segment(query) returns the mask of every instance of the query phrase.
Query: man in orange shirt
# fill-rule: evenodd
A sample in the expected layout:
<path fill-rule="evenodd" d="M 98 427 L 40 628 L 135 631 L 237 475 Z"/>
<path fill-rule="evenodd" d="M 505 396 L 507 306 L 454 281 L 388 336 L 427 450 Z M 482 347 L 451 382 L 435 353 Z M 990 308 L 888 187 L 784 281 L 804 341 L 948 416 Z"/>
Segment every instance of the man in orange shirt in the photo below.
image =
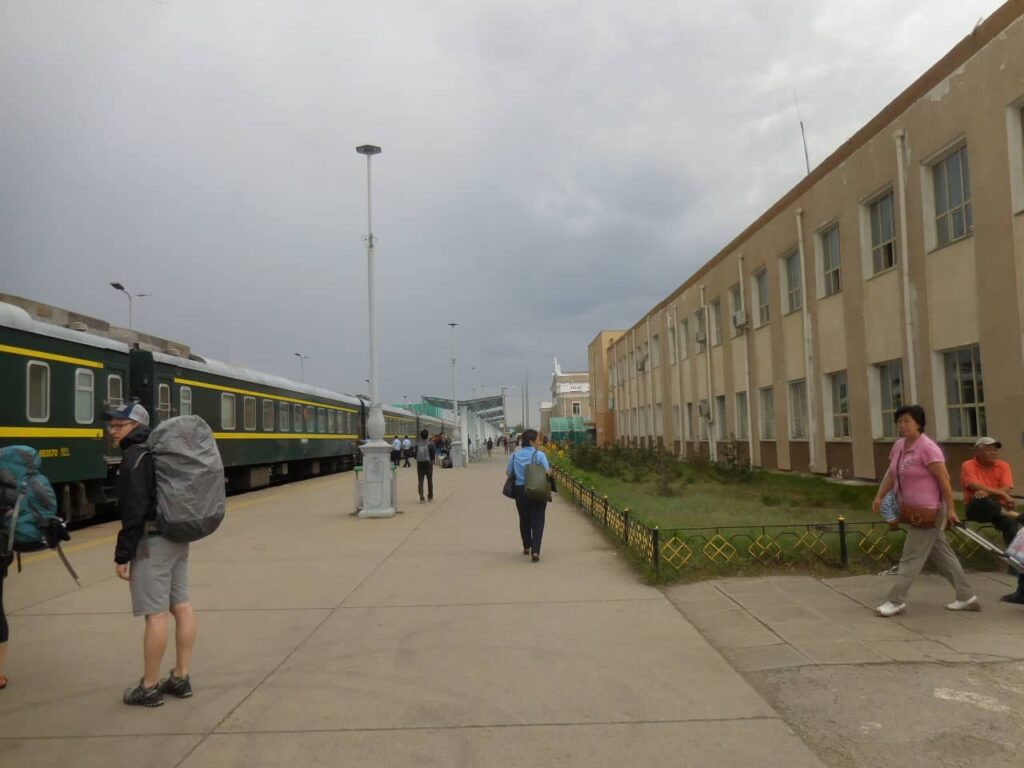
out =
<path fill-rule="evenodd" d="M 964 462 L 961 467 L 961 485 L 967 520 L 989 523 L 999 530 L 1007 546 L 1012 542 L 1017 532 L 1019 524 L 1014 500 L 1010 493 L 1013 489 L 1012 471 L 1008 463 L 998 458 L 998 452 L 1002 443 L 990 437 L 981 437 L 975 444 L 975 457 Z M 1017 592 L 1002 597 L 1007 602 L 1024 603 L 1024 575 L 1019 575 Z"/>

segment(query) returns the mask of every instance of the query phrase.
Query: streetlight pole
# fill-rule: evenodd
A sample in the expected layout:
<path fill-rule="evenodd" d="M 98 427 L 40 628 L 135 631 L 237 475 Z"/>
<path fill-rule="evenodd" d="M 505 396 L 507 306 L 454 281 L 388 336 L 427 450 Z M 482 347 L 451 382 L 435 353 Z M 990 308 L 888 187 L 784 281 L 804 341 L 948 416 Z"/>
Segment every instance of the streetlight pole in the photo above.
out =
<path fill-rule="evenodd" d="M 141 298 L 153 295 L 149 293 L 138 293 L 134 295 L 127 291 L 123 284 L 119 282 L 111 282 L 110 286 L 116 290 L 123 293 L 128 297 L 129 305 L 129 320 L 128 329 L 133 331 L 133 298 Z"/>
<path fill-rule="evenodd" d="M 300 382 L 304 383 L 304 360 L 309 358 L 308 356 L 299 352 L 295 352 L 294 355 L 299 358 L 300 366 Z"/>
<path fill-rule="evenodd" d="M 461 422 L 457 394 L 457 383 L 455 341 L 455 329 L 459 323 L 449 322 L 449 326 L 451 330 L 450 341 L 452 372 L 452 396 L 455 424 L 453 432 L 451 454 L 452 466 L 456 468 L 464 466 L 461 438 Z"/>
<path fill-rule="evenodd" d="M 359 517 L 392 517 L 395 513 L 391 482 L 390 455 L 390 446 L 383 440 L 385 425 L 379 394 L 379 386 L 377 356 L 377 331 L 374 301 L 374 274 L 375 240 L 372 227 L 372 205 L 371 162 L 372 156 L 381 153 L 381 147 L 373 145 L 362 145 L 356 148 L 357 153 L 365 155 L 367 160 L 367 210 L 368 214 L 367 245 L 367 262 L 370 370 L 370 407 L 366 423 L 366 441 L 361 448 L 363 464 L 363 507 L 359 512 Z"/>

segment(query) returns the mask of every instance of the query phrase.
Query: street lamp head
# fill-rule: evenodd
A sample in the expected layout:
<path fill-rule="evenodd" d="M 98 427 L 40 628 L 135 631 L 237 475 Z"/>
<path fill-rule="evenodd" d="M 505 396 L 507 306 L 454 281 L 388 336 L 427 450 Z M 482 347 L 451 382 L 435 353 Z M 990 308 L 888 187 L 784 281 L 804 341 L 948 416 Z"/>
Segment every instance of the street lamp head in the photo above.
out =
<path fill-rule="evenodd" d="M 110 285 L 112 287 L 116 290 L 121 291 L 125 291 L 124 285 L 119 282 L 111 282 Z"/>
<path fill-rule="evenodd" d="M 453 328 L 454 328 L 458 326 L 458 323 L 452 322 L 448 323 L 448 325 Z"/>
<path fill-rule="evenodd" d="M 357 153 L 369 156 L 378 154 L 382 152 L 381 147 L 367 144 L 368 145 L 361 145 L 356 148 Z"/>

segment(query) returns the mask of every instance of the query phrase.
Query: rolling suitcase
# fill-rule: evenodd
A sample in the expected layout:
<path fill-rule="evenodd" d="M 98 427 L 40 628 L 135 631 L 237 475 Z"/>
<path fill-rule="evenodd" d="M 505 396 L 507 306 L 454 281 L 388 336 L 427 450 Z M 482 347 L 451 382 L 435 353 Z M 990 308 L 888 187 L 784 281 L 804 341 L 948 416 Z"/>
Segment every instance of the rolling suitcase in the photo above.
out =
<path fill-rule="evenodd" d="M 1019 574 L 1024 573 L 1024 565 L 1016 559 L 1007 555 L 1005 549 L 992 542 L 977 532 L 968 528 L 964 525 L 952 526 L 949 530 L 955 531 L 960 535 L 969 539 L 1005 562 Z"/>

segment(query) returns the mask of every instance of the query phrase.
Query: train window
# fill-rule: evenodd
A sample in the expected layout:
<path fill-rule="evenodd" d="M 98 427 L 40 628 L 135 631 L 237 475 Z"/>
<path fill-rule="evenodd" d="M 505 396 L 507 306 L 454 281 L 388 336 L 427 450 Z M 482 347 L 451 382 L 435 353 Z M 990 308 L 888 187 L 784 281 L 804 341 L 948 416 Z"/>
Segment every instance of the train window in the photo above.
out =
<path fill-rule="evenodd" d="M 75 373 L 75 421 L 80 424 L 89 424 L 93 422 L 95 416 L 94 397 L 94 375 L 92 370 L 79 368 Z"/>
<path fill-rule="evenodd" d="M 192 392 L 190 387 L 186 386 L 181 386 L 179 390 L 179 415 L 192 415 Z"/>
<path fill-rule="evenodd" d="M 279 427 L 280 431 L 289 431 L 289 405 L 283 402 L 279 404 Z"/>
<path fill-rule="evenodd" d="M 245 396 L 243 399 L 243 423 L 245 431 L 254 431 L 256 428 L 256 397 Z"/>
<path fill-rule="evenodd" d="M 263 431 L 273 431 L 274 425 L 274 401 L 263 399 Z"/>
<path fill-rule="evenodd" d="M 307 406 L 305 409 L 305 425 L 307 433 L 316 433 L 315 408 L 311 406 Z"/>
<path fill-rule="evenodd" d="M 335 411 L 331 410 L 332 411 L 328 411 L 327 424 L 327 430 L 330 434 L 335 432 Z"/>
<path fill-rule="evenodd" d="M 235 395 L 227 393 L 222 393 L 221 398 L 221 428 L 228 430 L 234 430 L 236 426 Z"/>
<path fill-rule="evenodd" d="M 44 422 L 49 420 L 50 410 L 50 371 L 49 364 L 34 360 L 27 363 L 27 417 L 29 421 L 38 422 Z"/>
<path fill-rule="evenodd" d="M 317 408 L 317 416 L 318 432 L 322 433 L 326 432 L 327 425 L 326 408 Z"/>
<path fill-rule="evenodd" d="M 295 404 L 293 407 L 293 420 L 294 424 L 293 429 L 297 432 L 304 432 L 303 417 L 303 410 L 302 406 Z"/>
<path fill-rule="evenodd" d="M 170 417 L 171 413 L 171 405 L 170 384 L 158 384 L 158 407 L 157 409 L 161 419 L 166 419 Z"/>
<path fill-rule="evenodd" d="M 107 405 L 115 407 L 123 404 L 123 384 L 121 375 L 112 374 L 107 377 Z"/>

